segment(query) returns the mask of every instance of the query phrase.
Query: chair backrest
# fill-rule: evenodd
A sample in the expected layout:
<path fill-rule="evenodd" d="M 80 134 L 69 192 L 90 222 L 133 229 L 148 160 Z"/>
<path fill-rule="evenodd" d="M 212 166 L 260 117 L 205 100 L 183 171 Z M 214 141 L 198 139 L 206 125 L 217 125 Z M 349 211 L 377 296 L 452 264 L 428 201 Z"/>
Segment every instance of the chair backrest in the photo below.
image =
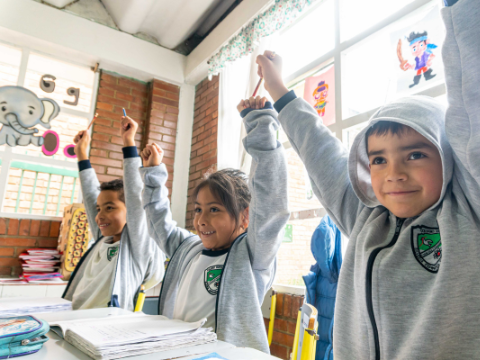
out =
<path fill-rule="evenodd" d="M 293 350 L 291 360 L 314 360 L 316 351 L 316 342 L 318 339 L 317 331 L 318 323 L 318 312 L 316 308 L 310 304 L 304 303 L 299 311 L 295 333 Z"/>

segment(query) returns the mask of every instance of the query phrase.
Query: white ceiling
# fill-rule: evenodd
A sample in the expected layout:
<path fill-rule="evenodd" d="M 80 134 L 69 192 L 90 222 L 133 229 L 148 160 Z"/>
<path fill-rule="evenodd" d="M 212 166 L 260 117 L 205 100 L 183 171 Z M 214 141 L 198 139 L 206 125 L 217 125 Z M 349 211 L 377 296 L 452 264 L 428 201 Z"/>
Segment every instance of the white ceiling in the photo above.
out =
<path fill-rule="evenodd" d="M 183 43 L 194 34 L 201 39 L 215 26 L 223 14 L 237 2 L 233 0 L 77 0 L 33 0 L 45 3 L 86 18 L 157 43 L 165 48 L 174 49 Z"/>

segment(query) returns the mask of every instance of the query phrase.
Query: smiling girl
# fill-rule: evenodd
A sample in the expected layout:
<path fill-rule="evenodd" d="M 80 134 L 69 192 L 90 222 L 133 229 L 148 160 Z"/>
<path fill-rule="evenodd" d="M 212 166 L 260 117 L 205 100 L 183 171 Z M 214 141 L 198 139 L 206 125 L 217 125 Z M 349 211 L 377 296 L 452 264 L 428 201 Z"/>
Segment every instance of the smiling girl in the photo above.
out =
<path fill-rule="evenodd" d="M 248 185 L 246 175 L 239 170 L 229 169 L 220 170 L 209 175 L 197 185 L 192 194 L 195 204 L 194 226 L 198 235 L 178 227 L 172 219 L 166 184 L 168 175 L 165 165 L 161 163 L 163 156 L 163 150 L 156 144 L 148 145 L 142 153 L 144 168 L 140 170 L 145 184 L 143 202 L 146 212 L 150 234 L 170 259 L 159 298 L 159 314 L 186 321 L 197 321 L 207 318 L 206 326 L 214 327 L 218 339 L 240 346 L 252 347 L 268 353 L 269 349 L 261 308 L 265 294 L 273 282 L 276 270 L 276 255 L 282 240 L 282 231 L 289 217 L 287 195 L 287 169 L 283 146 L 275 139 L 278 126 L 276 113 L 266 99 L 256 98 L 240 102 L 239 110 L 246 108 L 242 113 L 247 133 L 243 143 L 247 152 L 253 157 Z"/>

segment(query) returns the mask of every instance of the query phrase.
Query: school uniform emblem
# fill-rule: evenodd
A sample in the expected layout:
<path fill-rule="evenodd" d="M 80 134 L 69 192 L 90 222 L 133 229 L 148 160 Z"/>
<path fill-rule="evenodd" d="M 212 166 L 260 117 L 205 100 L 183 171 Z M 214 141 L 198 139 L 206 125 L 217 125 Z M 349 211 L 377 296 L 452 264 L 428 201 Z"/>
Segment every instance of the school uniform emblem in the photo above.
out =
<path fill-rule="evenodd" d="M 118 246 L 114 246 L 116 247 L 109 247 L 107 251 L 107 257 L 108 261 L 111 261 L 113 257 L 117 254 L 118 250 Z"/>
<path fill-rule="evenodd" d="M 418 262 L 427 270 L 434 273 L 438 272 L 442 256 L 442 246 L 439 228 L 433 228 L 421 225 L 419 226 L 413 226 L 411 240 L 412 250 Z"/>
<path fill-rule="evenodd" d="M 204 284 L 207 291 L 209 293 L 212 295 L 217 295 L 219 285 L 223 269 L 223 265 L 215 265 L 208 267 L 204 272 Z"/>

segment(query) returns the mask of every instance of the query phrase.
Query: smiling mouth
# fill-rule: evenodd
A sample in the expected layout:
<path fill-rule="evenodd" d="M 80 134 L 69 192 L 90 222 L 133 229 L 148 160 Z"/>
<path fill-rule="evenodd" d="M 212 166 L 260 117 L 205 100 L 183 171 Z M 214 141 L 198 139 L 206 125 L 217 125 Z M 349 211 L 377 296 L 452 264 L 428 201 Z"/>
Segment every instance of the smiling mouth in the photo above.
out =
<path fill-rule="evenodd" d="M 100 224 L 98 225 L 100 229 L 104 228 L 109 226 L 111 224 Z"/>
<path fill-rule="evenodd" d="M 416 191 L 396 191 L 394 192 L 390 192 L 386 193 L 387 195 L 394 196 L 403 196 L 412 194 L 418 192 Z"/>
<path fill-rule="evenodd" d="M 213 234 L 217 232 L 216 231 L 212 231 L 206 232 L 200 231 L 200 233 L 204 236 L 208 236 Z"/>

